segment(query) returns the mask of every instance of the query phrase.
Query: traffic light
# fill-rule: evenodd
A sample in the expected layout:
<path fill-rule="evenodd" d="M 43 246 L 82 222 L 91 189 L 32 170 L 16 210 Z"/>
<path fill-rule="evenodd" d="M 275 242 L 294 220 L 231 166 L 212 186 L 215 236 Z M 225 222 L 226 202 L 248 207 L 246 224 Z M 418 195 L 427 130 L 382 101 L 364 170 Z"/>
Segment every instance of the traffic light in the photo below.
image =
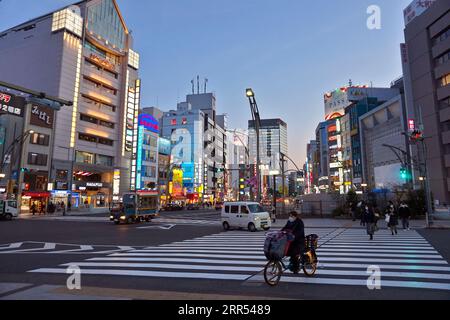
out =
<path fill-rule="evenodd" d="M 29 173 L 30 171 L 30 169 L 26 168 L 20 168 L 20 171 L 23 173 Z"/>
<path fill-rule="evenodd" d="M 400 170 L 400 175 L 401 179 L 406 180 L 408 176 L 408 173 L 406 168 L 402 167 Z"/>

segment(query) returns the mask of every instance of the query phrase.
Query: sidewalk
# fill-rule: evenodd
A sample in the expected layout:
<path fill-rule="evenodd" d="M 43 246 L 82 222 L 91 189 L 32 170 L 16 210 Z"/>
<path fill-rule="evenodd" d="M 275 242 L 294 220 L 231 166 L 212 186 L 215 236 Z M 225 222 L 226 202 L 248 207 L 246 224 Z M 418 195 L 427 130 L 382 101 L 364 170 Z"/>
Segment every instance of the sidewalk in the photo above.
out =
<path fill-rule="evenodd" d="M 360 225 L 360 220 L 352 221 L 352 219 L 344 219 L 322 218 L 317 218 L 301 217 L 305 225 L 305 228 L 366 228 Z M 434 221 L 430 228 L 431 229 L 450 229 L 450 221 L 444 220 L 439 221 Z M 426 228 L 426 220 L 411 220 L 410 225 L 411 229 L 422 229 Z M 274 228 L 278 228 L 283 227 L 287 223 L 287 219 L 277 219 L 276 223 L 272 225 Z M 385 228 L 387 224 L 383 221 L 379 221 L 377 225 L 381 228 Z M 401 223 L 399 224 L 398 229 L 402 229 Z"/>

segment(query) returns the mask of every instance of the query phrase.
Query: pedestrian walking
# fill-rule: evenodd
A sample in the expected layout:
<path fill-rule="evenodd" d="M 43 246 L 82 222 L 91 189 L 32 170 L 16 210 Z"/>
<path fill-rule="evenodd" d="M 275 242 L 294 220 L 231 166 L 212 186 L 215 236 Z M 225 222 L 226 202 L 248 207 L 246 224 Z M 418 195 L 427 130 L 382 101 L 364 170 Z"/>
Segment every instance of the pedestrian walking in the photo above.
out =
<path fill-rule="evenodd" d="M 356 221 L 356 215 L 357 207 L 356 203 L 352 202 L 351 201 L 349 205 L 350 209 L 353 222 L 354 221 Z"/>
<path fill-rule="evenodd" d="M 366 204 L 362 201 L 358 203 L 357 208 L 359 212 L 361 218 L 360 225 L 362 226 L 366 226 L 365 215 L 364 216 L 365 210 L 364 211 L 365 205 Z"/>
<path fill-rule="evenodd" d="M 367 205 L 365 205 L 363 209 L 363 218 L 366 225 L 367 233 L 370 237 L 370 240 L 373 240 L 373 238 L 375 231 L 375 216 L 372 208 Z"/>
<path fill-rule="evenodd" d="M 381 216 L 382 216 L 379 208 L 375 205 L 373 208 L 374 216 L 374 224 L 375 232 L 379 230 L 378 223 L 379 219 L 380 221 Z"/>
<path fill-rule="evenodd" d="M 67 210 L 70 211 L 71 211 L 71 201 L 68 201 L 67 206 Z"/>
<path fill-rule="evenodd" d="M 66 214 L 66 208 L 64 202 L 61 202 L 61 209 L 64 217 Z"/>
<path fill-rule="evenodd" d="M 46 207 L 44 203 L 42 202 L 41 201 L 40 210 L 40 215 L 45 215 L 46 211 Z"/>
<path fill-rule="evenodd" d="M 30 212 L 31 211 L 33 216 L 35 216 L 37 212 L 37 209 L 36 204 L 37 203 L 33 202 L 30 208 Z"/>
<path fill-rule="evenodd" d="M 392 201 L 390 201 L 386 211 L 386 220 L 388 228 L 390 228 L 392 235 L 397 235 L 398 233 L 397 229 L 398 221 L 398 216 L 394 205 Z"/>
<path fill-rule="evenodd" d="M 411 217 L 411 213 L 409 208 L 407 204 L 404 202 L 402 202 L 398 210 L 399 216 L 402 222 L 403 230 L 410 230 L 410 224 L 409 222 Z"/>

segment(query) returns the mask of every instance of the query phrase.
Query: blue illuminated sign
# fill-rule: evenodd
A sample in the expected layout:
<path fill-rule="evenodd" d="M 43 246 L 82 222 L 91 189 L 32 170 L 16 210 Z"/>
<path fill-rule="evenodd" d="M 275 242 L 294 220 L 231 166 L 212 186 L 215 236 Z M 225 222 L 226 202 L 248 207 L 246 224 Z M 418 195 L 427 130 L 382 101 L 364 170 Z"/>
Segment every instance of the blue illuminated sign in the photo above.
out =
<path fill-rule="evenodd" d="M 144 132 L 144 128 L 143 126 L 139 126 L 138 131 L 138 139 L 137 152 L 137 156 L 136 167 L 137 165 L 136 172 L 136 189 L 139 190 L 142 188 L 142 156 L 143 152 Z"/>
<path fill-rule="evenodd" d="M 159 122 L 152 116 L 148 114 L 140 114 L 138 118 L 138 124 L 146 129 L 151 132 L 159 134 Z"/>

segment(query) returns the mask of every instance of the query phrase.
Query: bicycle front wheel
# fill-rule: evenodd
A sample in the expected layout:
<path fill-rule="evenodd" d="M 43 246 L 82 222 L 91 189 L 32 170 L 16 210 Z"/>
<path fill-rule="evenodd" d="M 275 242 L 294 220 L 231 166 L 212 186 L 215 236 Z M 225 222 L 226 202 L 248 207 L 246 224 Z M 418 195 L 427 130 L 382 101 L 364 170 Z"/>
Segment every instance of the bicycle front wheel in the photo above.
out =
<path fill-rule="evenodd" d="M 305 254 L 303 260 L 304 258 L 303 266 L 303 270 L 306 276 L 311 277 L 315 275 L 317 268 L 317 258 L 314 252 L 310 252 L 306 254 Z"/>
<path fill-rule="evenodd" d="M 264 278 L 266 283 L 270 286 L 277 286 L 281 278 L 283 271 L 281 263 L 278 261 L 269 261 L 265 267 L 264 272 Z"/>

